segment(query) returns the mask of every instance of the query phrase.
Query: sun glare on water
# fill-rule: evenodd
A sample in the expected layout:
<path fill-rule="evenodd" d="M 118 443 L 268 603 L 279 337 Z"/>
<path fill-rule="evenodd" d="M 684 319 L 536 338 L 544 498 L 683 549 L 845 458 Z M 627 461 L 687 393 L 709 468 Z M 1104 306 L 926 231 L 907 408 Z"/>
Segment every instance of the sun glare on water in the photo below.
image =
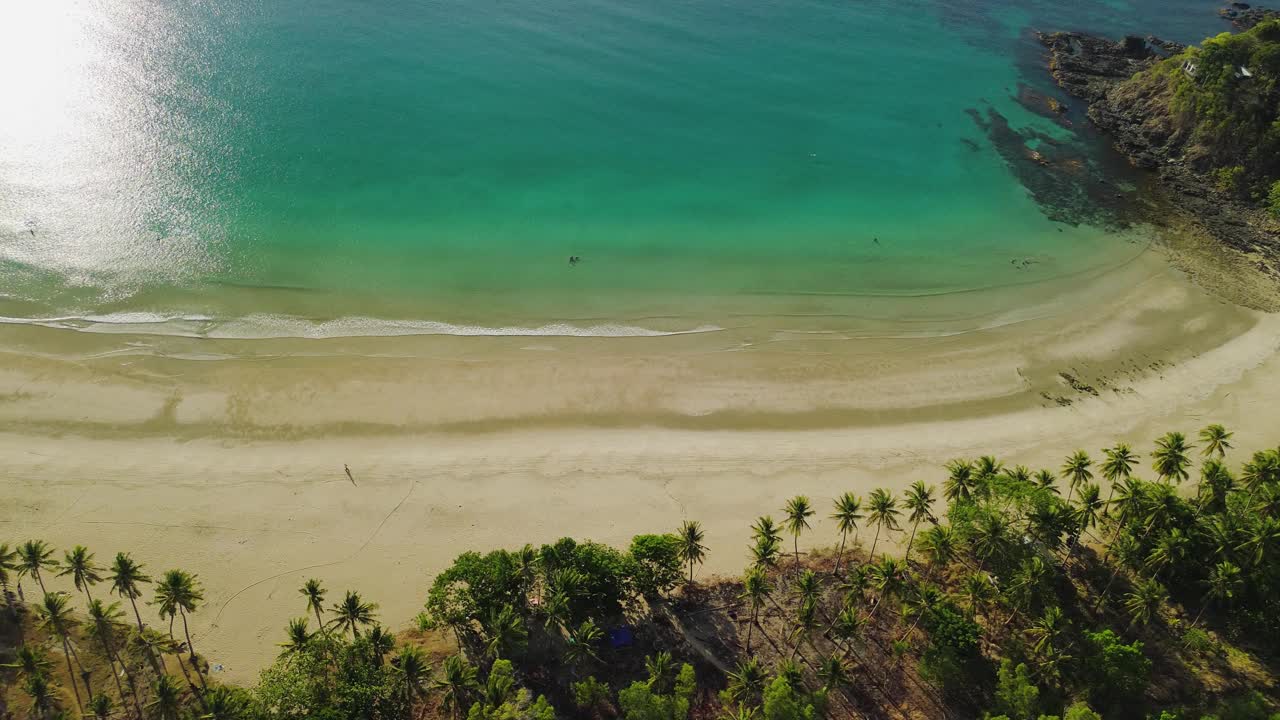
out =
<path fill-rule="evenodd" d="M 130 0 L 42 0 L 35 2 L 0 3 L 0 146 L 0 260 L 29 274 L 71 285 L 100 284 L 125 286 L 136 272 L 169 273 L 191 265 L 201 254 L 181 199 L 192 194 L 180 171 L 188 151 L 175 130 L 182 122 L 164 107 L 163 98 L 175 80 L 166 53 L 175 29 L 163 9 Z"/>

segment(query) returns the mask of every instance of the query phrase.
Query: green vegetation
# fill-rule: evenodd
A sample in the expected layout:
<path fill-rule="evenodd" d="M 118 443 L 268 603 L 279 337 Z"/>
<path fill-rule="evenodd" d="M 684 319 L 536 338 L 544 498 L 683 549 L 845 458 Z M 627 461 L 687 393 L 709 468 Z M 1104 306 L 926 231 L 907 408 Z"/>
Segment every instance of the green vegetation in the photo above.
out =
<path fill-rule="evenodd" d="M 1280 175 L 1280 20 L 1269 20 L 1245 32 L 1220 34 L 1165 60 L 1121 85 L 1112 98 L 1152 117 L 1166 116 L 1170 125 L 1152 133 L 1173 147 L 1179 147 L 1195 167 L 1210 173 L 1217 187 L 1224 192 L 1250 194 L 1265 201 Z M 1141 107 L 1154 100 L 1162 110 Z M 1268 204 L 1274 211 L 1280 204 L 1272 201 Z"/>
<path fill-rule="evenodd" d="M 394 635 L 379 623 L 378 606 L 354 590 L 331 594 L 318 578 L 300 583 L 296 617 L 282 624 L 278 658 L 250 688 L 219 684 L 193 642 L 189 618 L 207 612 L 199 576 L 176 568 L 153 577 L 125 552 L 104 569 L 87 547 L 72 547 L 59 561 L 46 542 L 1 543 L 0 712 L 43 720 L 68 717 L 228 720 L 356 719 L 549 720 L 556 718 L 795 720 L 854 717 L 980 717 L 1010 720 L 1275 720 L 1274 671 L 1280 640 L 1280 450 L 1260 451 L 1233 470 L 1231 432 L 1212 424 L 1192 438 L 1173 431 L 1158 439 L 1145 459 L 1124 443 L 1102 451 L 1100 463 L 1083 448 L 1069 453 L 1057 473 L 1004 464 L 995 457 L 951 461 L 936 486 L 917 480 L 901 495 L 879 487 L 863 498 L 845 492 L 829 502 L 831 527 L 814 526 L 823 503 L 798 495 L 785 504 L 783 525 L 764 515 L 753 524 L 743 578 L 694 582 L 708 551 L 700 524 L 688 520 L 671 533 L 636 535 L 627 551 L 567 538 L 539 547 L 464 553 L 434 579 L 415 630 Z M 826 529 L 829 551 L 801 546 Z M 161 624 L 149 626 L 138 606 L 150 606 Z"/>

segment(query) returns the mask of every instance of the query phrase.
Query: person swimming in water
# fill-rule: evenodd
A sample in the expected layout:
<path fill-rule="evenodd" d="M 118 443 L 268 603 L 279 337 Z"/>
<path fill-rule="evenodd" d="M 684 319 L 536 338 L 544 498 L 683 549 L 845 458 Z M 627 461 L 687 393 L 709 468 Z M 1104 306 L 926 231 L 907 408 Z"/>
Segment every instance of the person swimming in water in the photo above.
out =
<path fill-rule="evenodd" d="M 580 262 L 582 257 L 574 255 L 569 257 L 569 265 L 574 266 Z"/>

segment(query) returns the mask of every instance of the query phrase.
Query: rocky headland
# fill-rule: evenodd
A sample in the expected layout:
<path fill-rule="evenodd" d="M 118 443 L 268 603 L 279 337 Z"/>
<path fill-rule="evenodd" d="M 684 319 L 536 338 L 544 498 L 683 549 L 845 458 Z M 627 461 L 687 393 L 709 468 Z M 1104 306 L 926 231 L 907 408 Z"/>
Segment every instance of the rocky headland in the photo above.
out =
<path fill-rule="evenodd" d="M 1206 40 L 1202 47 L 1188 47 L 1154 37 L 1129 36 L 1119 41 L 1076 32 L 1037 33 L 1047 50 L 1049 70 L 1058 85 L 1085 105 L 1087 117 L 1133 165 L 1154 173 L 1170 202 L 1146 203 L 1142 221 L 1168 225 L 1189 218 L 1218 240 L 1246 254 L 1260 268 L 1280 278 L 1280 229 L 1274 187 L 1280 187 L 1280 51 L 1280 21 L 1266 19 L 1268 11 L 1251 8 L 1230 8 L 1240 14 L 1239 23 L 1251 22 L 1244 17 L 1262 19 L 1243 32 Z"/>

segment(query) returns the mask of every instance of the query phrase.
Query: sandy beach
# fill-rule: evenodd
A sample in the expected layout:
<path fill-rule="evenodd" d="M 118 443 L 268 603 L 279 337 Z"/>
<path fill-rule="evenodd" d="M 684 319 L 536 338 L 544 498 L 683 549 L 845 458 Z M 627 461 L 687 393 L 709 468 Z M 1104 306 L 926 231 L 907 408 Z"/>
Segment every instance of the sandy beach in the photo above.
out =
<path fill-rule="evenodd" d="M 273 658 L 284 625 L 305 610 L 296 589 L 307 577 L 321 577 L 334 595 L 351 587 L 379 604 L 382 621 L 402 627 L 419 611 L 432 576 L 461 551 L 544 542 L 566 534 L 624 546 L 633 534 L 674 529 L 684 517 L 703 522 L 711 550 L 704 574 L 740 570 L 750 521 L 805 492 L 824 510 L 838 492 L 904 487 L 917 478 L 940 484 L 947 459 L 993 452 L 1012 463 L 1054 468 L 1076 446 L 1095 452 L 1121 439 L 1145 451 L 1156 436 L 1172 428 L 1192 433 L 1211 421 L 1236 429 L 1237 456 L 1275 443 L 1266 433 L 1280 418 L 1280 316 L 1241 307 L 1192 283 L 1158 253 L 1149 252 L 1113 271 L 1048 288 L 1041 303 L 988 315 L 958 312 L 956 298 L 914 301 L 923 315 L 948 318 L 911 329 L 874 320 L 873 306 L 858 323 L 822 327 L 760 317 L 716 332 L 648 338 L 490 337 L 421 336 L 388 338 L 221 340 L 87 333 L 21 325 L 0 326 L 0 470 L 8 500 L 0 511 L 0 533 L 11 542 L 38 536 L 59 548 L 85 543 L 105 562 L 117 551 L 130 551 L 155 573 L 177 565 L 200 575 L 207 603 L 193 618 L 197 646 L 232 679 L 247 680 Z M 1238 297 L 1244 280 L 1198 264 L 1195 275 L 1208 287 L 1228 276 Z M 823 518 L 801 545 L 834 543 L 833 525 Z M 968 328 L 947 331 L 961 314 Z"/>

